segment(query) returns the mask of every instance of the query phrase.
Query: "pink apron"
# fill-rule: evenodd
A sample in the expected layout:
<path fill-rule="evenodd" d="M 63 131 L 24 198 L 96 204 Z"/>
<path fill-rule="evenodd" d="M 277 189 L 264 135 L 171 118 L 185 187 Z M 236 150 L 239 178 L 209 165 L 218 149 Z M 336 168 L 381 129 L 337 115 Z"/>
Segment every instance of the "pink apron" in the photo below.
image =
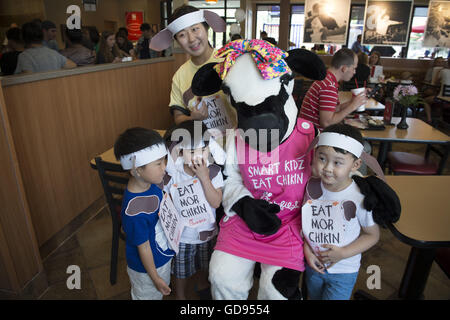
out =
<path fill-rule="evenodd" d="M 215 249 L 265 264 L 280 266 L 301 271 L 304 269 L 303 242 L 300 235 L 301 227 L 301 210 L 303 197 L 306 185 L 311 173 L 310 165 L 313 152 L 305 153 L 314 136 L 314 127 L 310 122 L 299 118 L 291 136 L 272 152 L 262 153 L 250 148 L 236 132 L 237 156 L 241 173 L 245 187 L 250 191 L 255 199 L 264 199 L 280 206 L 280 211 L 277 215 L 282 222 L 280 229 L 273 235 L 265 236 L 252 232 L 241 218 L 237 214 L 232 217 L 224 216 L 220 223 L 220 230 Z"/>

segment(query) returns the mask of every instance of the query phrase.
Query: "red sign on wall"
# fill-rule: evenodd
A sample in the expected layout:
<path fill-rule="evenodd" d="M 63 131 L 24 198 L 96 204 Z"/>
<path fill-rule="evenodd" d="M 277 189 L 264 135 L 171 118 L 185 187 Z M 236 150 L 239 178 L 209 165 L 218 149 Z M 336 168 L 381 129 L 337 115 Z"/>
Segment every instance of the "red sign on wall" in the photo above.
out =
<path fill-rule="evenodd" d="M 126 25 L 128 32 L 128 40 L 133 41 L 137 41 L 140 37 L 142 33 L 140 30 L 140 27 L 143 22 L 143 12 L 127 12 L 125 13 L 126 17 Z"/>

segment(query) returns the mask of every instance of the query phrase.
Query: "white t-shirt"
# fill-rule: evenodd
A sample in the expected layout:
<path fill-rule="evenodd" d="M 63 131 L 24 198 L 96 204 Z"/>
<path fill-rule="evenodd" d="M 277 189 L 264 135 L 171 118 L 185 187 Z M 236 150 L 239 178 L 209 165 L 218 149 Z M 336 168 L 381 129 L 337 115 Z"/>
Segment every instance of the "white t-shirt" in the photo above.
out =
<path fill-rule="evenodd" d="M 203 224 L 195 228 L 185 226 L 180 239 L 180 243 L 198 244 L 206 242 L 200 239 L 198 234 L 202 231 L 211 231 L 216 229 L 216 223 Z M 170 186 L 174 184 L 193 179 L 194 178 L 185 172 L 182 165 L 176 166 L 172 161 L 168 161 L 167 165 L 166 170 L 171 177 L 170 181 L 165 187 L 165 192 L 170 192 Z M 219 170 L 217 174 L 211 179 L 212 184 L 215 189 L 223 188 L 224 184 L 222 172 Z M 215 208 L 211 208 L 215 218 Z"/>
<path fill-rule="evenodd" d="M 345 189 L 339 192 L 332 192 L 324 188 L 322 182 L 320 183 L 323 195 L 314 200 L 309 200 L 303 205 L 302 214 L 302 229 L 305 239 L 313 249 L 324 243 L 337 245 L 340 247 L 346 246 L 356 240 L 360 236 L 361 227 L 369 227 L 375 224 L 371 212 L 364 209 L 363 205 L 364 195 L 361 194 L 359 188 L 353 180 L 352 183 Z M 342 260 L 326 270 L 330 273 L 353 273 L 359 271 L 361 254 L 356 255 Z M 352 201 L 356 208 L 356 213 L 354 217 L 346 218 L 344 214 L 344 207 Z M 332 206 L 337 209 L 333 210 L 326 209 Z M 313 223 L 311 218 L 314 216 L 315 218 Z M 323 220 L 318 218 L 322 216 Z M 314 210 L 310 208 L 314 206 Z M 336 229 L 340 229 L 338 233 Z"/>

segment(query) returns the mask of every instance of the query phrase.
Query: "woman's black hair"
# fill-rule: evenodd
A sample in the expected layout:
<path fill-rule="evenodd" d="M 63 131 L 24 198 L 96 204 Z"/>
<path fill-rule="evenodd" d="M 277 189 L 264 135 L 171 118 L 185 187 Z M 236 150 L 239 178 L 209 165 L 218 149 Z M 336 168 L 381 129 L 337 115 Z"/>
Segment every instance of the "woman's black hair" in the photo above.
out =
<path fill-rule="evenodd" d="M 348 136 L 356 140 L 362 144 L 363 145 L 364 144 L 364 140 L 359 130 L 356 128 L 352 126 L 345 124 L 334 124 L 327 127 L 323 130 L 323 133 L 327 132 L 338 133 L 343 135 Z M 349 152 L 346 150 L 344 150 L 340 148 L 334 147 L 333 147 L 335 151 L 343 154 L 347 154 Z M 352 154 L 355 159 L 358 159 L 353 154 Z"/>
<path fill-rule="evenodd" d="M 168 20 L 168 24 L 172 23 L 174 21 L 180 17 L 189 13 L 199 11 L 199 9 L 195 7 L 188 5 L 183 5 L 175 9 L 175 10 L 169 18 Z M 202 23 L 207 31 L 209 29 L 209 25 L 205 22 L 202 22 Z M 176 39 L 176 34 L 175 37 Z"/>
<path fill-rule="evenodd" d="M 120 135 L 117 139 L 114 145 L 114 154 L 117 160 L 120 160 L 120 157 L 152 146 L 158 144 L 163 144 L 164 140 L 159 133 L 153 130 L 140 127 L 134 127 L 127 130 Z"/>

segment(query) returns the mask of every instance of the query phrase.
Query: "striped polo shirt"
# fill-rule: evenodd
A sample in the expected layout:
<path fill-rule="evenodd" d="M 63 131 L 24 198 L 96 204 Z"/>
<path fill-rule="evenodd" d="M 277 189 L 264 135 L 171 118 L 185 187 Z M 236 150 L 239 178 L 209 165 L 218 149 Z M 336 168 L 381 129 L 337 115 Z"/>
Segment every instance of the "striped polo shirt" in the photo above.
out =
<path fill-rule="evenodd" d="M 333 73 L 328 70 L 325 79 L 313 83 L 306 94 L 301 107 L 300 113 L 300 117 L 310 121 L 321 131 L 324 129 L 320 126 L 319 119 L 319 111 L 329 111 L 334 112 L 339 103 L 338 94 L 338 89 L 339 85 Z"/>

